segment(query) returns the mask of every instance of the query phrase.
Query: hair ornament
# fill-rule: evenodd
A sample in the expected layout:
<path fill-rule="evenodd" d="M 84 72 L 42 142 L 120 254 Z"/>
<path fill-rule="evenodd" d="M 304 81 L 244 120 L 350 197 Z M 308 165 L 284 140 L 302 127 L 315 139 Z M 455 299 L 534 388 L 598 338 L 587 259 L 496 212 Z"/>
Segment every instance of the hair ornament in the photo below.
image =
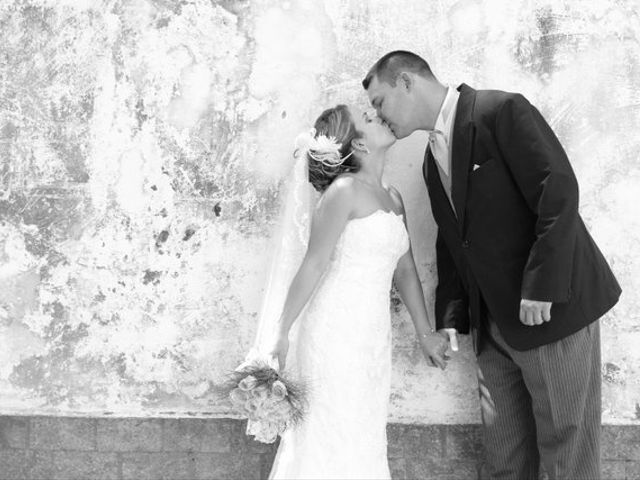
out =
<path fill-rule="evenodd" d="M 353 154 L 353 151 L 341 158 L 340 150 L 342 146 L 333 136 L 328 137 L 325 135 L 317 135 L 316 128 L 312 128 L 307 132 L 300 133 L 295 141 L 295 156 L 301 153 L 308 153 L 311 158 L 327 166 L 334 167 L 340 165 Z"/>

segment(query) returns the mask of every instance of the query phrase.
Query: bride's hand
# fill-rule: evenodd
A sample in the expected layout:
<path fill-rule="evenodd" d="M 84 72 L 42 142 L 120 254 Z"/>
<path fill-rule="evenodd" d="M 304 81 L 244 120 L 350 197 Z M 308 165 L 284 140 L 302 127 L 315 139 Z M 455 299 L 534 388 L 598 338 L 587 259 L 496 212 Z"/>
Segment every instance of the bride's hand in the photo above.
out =
<path fill-rule="evenodd" d="M 278 359 L 279 370 L 283 371 L 285 367 L 286 359 L 289 347 L 289 342 L 288 337 L 284 336 L 278 336 L 275 342 L 273 347 L 270 352 L 270 354 Z"/>
<path fill-rule="evenodd" d="M 419 339 L 422 351 L 429 366 L 437 367 L 443 370 L 446 368 L 448 358 L 446 355 L 448 344 L 447 340 L 441 335 L 438 333 L 435 332 L 419 336 Z"/>

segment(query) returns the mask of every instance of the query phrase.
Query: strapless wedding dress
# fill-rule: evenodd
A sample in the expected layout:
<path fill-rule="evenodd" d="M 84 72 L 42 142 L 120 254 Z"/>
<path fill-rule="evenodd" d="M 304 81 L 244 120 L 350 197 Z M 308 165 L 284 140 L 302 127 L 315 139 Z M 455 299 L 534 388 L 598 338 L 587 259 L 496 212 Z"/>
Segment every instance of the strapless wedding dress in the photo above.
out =
<path fill-rule="evenodd" d="M 269 479 L 288 479 L 389 479 L 386 430 L 390 392 L 391 362 L 390 286 L 398 260 L 409 249 L 409 239 L 401 215 L 378 209 L 368 216 L 349 220 L 337 243 L 329 265 L 310 301 L 291 331 L 290 362 L 289 376 L 303 378 L 309 383 L 308 408 L 303 422 L 283 433 Z"/>

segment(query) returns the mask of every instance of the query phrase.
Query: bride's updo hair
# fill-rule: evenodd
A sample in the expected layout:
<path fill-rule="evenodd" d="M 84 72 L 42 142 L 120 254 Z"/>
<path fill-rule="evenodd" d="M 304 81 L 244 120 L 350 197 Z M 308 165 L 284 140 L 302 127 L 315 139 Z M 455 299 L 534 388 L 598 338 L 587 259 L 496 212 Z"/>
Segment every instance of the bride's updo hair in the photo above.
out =
<path fill-rule="evenodd" d="M 347 172 L 357 172 L 360 168 L 360 163 L 355 155 L 351 144 L 354 139 L 361 137 L 361 133 L 357 131 L 351 115 L 346 105 L 340 104 L 335 107 L 325 110 L 318 118 L 315 123 L 316 137 L 323 135 L 327 137 L 334 137 L 336 142 L 340 144 L 340 158 L 345 160 L 337 164 L 319 161 L 322 152 L 310 150 L 306 153 L 307 157 L 309 173 L 309 181 L 317 191 L 322 192 L 340 175 Z"/>

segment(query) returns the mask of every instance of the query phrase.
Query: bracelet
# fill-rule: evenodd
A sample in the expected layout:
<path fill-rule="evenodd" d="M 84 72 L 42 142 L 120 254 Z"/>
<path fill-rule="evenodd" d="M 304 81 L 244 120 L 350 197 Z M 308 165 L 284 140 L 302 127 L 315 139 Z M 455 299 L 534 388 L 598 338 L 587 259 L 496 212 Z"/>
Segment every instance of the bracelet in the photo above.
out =
<path fill-rule="evenodd" d="M 420 334 L 420 337 L 425 338 L 427 338 L 428 335 L 436 333 L 436 330 L 432 328 L 430 328 L 430 332 L 428 334 L 426 333 Z"/>

